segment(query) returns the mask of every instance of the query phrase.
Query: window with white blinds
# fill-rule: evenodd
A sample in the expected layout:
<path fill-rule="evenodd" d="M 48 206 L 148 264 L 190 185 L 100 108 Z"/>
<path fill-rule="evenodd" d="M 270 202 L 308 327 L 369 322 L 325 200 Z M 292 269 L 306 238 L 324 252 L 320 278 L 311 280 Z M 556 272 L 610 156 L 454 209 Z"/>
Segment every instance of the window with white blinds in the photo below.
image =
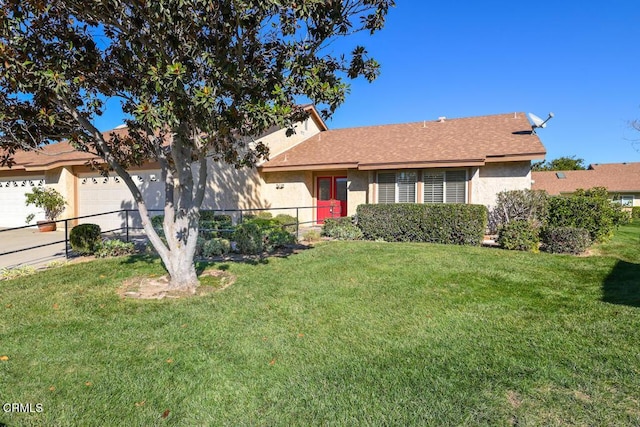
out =
<path fill-rule="evenodd" d="M 382 204 L 393 203 L 416 203 L 416 184 L 418 175 L 416 171 L 402 171 L 400 172 L 382 172 L 378 173 L 378 203 Z"/>
<path fill-rule="evenodd" d="M 447 171 L 442 171 L 426 170 L 423 172 L 424 194 L 423 203 L 466 203 L 466 181 L 467 179 L 465 170 Z"/>
<path fill-rule="evenodd" d="M 457 171 L 447 171 L 446 174 L 445 189 L 446 187 L 446 203 L 466 203 L 466 172 L 463 170 L 459 170 Z"/>
<path fill-rule="evenodd" d="M 424 185 L 424 203 L 444 203 L 444 172 L 440 172 L 424 171 L 423 177 Z"/>
<path fill-rule="evenodd" d="M 392 172 L 393 173 L 378 173 L 378 203 L 382 204 L 395 203 L 396 174 Z"/>
<path fill-rule="evenodd" d="M 423 190 L 423 203 L 466 203 L 467 183 L 467 177 L 466 170 L 445 171 L 441 170 L 424 170 L 422 174 Z M 382 204 L 395 203 L 417 203 L 416 185 L 419 177 L 418 171 L 399 171 L 397 172 L 381 172 L 377 173 L 378 193 L 378 203 Z"/>
<path fill-rule="evenodd" d="M 398 193 L 398 203 L 416 203 L 416 192 L 417 172 L 413 171 L 409 171 L 407 172 L 403 171 L 396 174 Z"/>

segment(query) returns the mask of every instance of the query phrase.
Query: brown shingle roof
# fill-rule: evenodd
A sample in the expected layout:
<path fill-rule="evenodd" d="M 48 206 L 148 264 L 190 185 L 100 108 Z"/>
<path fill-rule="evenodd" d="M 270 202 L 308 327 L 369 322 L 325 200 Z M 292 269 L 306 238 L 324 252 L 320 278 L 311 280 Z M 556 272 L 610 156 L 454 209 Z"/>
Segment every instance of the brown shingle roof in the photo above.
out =
<path fill-rule="evenodd" d="M 44 145 L 40 150 L 34 151 L 18 151 L 12 156 L 15 163 L 11 168 L 7 167 L 0 167 L 0 171 L 7 170 L 41 171 L 53 169 L 62 166 L 69 166 L 82 165 L 86 164 L 89 160 L 93 159 L 99 162 L 104 162 L 101 158 L 89 153 L 76 150 L 70 143 L 65 141 Z M 127 127 L 120 127 L 115 129 L 103 132 L 104 138 L 109 138 L 112 133 L 122 136 L 126 136 L 127 132 Z"/>
<path fill-rule="evenodd" d="M 532 189 L 537 190 L 545 190 L 552 195 L 557 195 L 563 193 L 571 193 L 578 189 L 587 189 L 595 187 L 604 187 L 610 192 L 640 192 L 640 163 L 614 163 L 610 164 L 596 164 L 590 165 L 588 170 L 566 171 L 561 171 L 566 178 L 562 179 L 558 178 L 556 171 L 552 171 L 532 172 Z"/>
<path fill-rule="evenodd" d="M 531 133 L 531 127 L 524 113 L 505 114 L 446 120 L 340 129 L 322 132 L 280 154 L 262 165 L 263 171 L 359 168 L 363 170 L 435 166 L 478 166 L 488 162 L 519 160 L 532 160 L 544 157 L 546 151 L 537 135 Z"/>

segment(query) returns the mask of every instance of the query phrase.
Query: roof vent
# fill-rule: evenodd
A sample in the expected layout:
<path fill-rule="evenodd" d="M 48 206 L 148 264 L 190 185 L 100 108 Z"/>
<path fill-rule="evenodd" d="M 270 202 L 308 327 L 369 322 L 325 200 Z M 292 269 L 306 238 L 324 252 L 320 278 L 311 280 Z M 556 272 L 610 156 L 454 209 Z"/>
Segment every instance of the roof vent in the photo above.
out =
<path fill-rule="evenodd" d="M 565 176 L 564 172 L 556 172 L 556 175 L 558 179 L 566 179 L 566 174 Z"/>
<path fill-rule="evenodd" d="M 438 122 L 442 122 L 441 123 L 446 121 L 446 116 L 441 116 L 439 117 L 438 118 Z"/>

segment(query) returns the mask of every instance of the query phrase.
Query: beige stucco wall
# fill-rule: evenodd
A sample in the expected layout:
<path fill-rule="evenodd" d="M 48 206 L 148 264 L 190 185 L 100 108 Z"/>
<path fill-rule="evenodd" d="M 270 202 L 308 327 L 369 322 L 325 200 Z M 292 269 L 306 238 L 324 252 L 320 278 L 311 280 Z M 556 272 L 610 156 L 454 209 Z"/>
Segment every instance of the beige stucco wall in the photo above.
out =
<path fill-rule="evenodd" d="M 370 173 L 366 171 L 349 170 L 347 173 L 347 187 L 348 191 L 347 200 L 347 206 L 348 215 L 355 215 L 356 213 L 357 206 L 368 202 L 369 192 L 369 177 Z"/>
<path fill-rule="evenodd" d="M 46 171 L 45 172 L 45 184 L 49 187 L 54 189 L 64 196 L 67 204 L 59 219 L 71 218 L 76 216 L 77 209 L 76 186 L 76 176 L 71 166 L 65 166 Z"/>
<path fill-rule="evenodd" d="M 472 168 L 470 172 L 471 180 L 471 203 L 492 206 L 495 204 L 497 194 L 503 191 L 531 189 L 531 168 L 529 160 L 524 162 L 494 163 L 490 163 L 478 168 Z"/>
<path fill-rule="evenodd" d="M 295 125 L 295 133 L 290 136 L 286 135 L 287 130 L 275 128 L 259 139 L 269 147 L 269 156 L 272 158 L 320 132 L 320 129 L 317 123 L 310 117 L 304 122 L 302 122 Z"/>
<path fill-rule="evenodd" d="M 277 172 L 264 174 L 261 188 L 262 196 L 265 200 L 265 207 L 274 208 L 282 208 L 299 207 L 297 213 L 301 222 L 311 222 L 314 218 L 315 210 L 311 208 L 315 204 L 314 197 L 314 181 L 312 172 L 308 171 L 297 171 L 295 172 Z M 296 216 L 296 210 L 292 209 L 280 210 L 269 210 L 274 216 L 281 213 Z"/>

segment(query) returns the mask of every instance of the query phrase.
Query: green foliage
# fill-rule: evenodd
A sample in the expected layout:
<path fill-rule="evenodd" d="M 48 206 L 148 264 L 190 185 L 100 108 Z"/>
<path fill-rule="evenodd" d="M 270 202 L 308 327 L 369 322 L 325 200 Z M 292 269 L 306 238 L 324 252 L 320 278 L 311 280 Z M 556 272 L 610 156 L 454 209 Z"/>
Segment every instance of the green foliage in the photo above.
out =
<path fill-rule="evenodd" d="M 283 225 L 284 229 L 291 233 L 295 233 L 297 228 L 297 218 L 293 216 L 286 214 L 278 214 L 273 218 L 277 223 Z"/>
<path fill-rule="evenodd" d="M 51 220 L 56 220 L 65 209 L 66 202 L 63 196 L 59 192 L 52 188 L 48 187 L 34 187 L 30 193 L 26 193 L 26 205 L 33 205 L 44 210 L 46 219 Z M 27 219 L 27 223 L 33 219 L 33 215 L 30 215 Z"/>
<path fill-rule="evenodd" d="M 79 254 L 94 254 L 101 244 L 101 230 L 99 226 L 95 224 L 81 224 L 72 228 L 69 237 L 69 241 L 73 250 Z"/>
<path fill-rule="evenodd" d="M 524 220 L 513 220 L 499 227 L 497 243 L 503 248 L 508 250 L 531 251 L 536 252 L 540 241 L 539 234 L 539 229 L 533 222 Z"/>
<path fill-rule="evenodd" d="M 604 242 L 610 239 L 613 234 L 614 227 L 620 224 L 623 219 L 621 206 L 611 201 L 606 190 L 601 187 L 596 187 L 589 190 L 579 190 L 570 196 L 557 196 L 549 198 L 549 204 L 547 220 L 547 227 L 570 227 L 586 229 L 589 233 L 592 241 Z"/>
<path fill-rule="evenodd" d="M 322 235 L 340 240 L 359 240 L 363 238 L 363 233 L 361 229 L 353 223 L 353 217 L 343 217 L 339 218 L 329 218 L 325 219 L 322 229 Z"/>
<path fill-rule="evenodd" d="M 532 171 L 555 171 L 578 170 L 585 170 L 584 161 L 583 159 L 578 158 L 574 155 L 569 157 L 565 156 L 554 159 L 548 162 L 539 162 L 532 165 Z"/>
<path fill-rule="evenodd" d="M 640 219 L 640 206 L 634 206 L 631 211 L 632 217 L 632 219 Z"/>
<path fill-rule="evenodd" d="M 210 257 L 225 255 L 229 253 L 231 249 L 230 241 L 226 239 L 220 238 L 215 238 L 208 240 L 204 243 L 202 251 L 202 256 L 206 258 L 212 258 Z"/>
<path fill-rule="evenodd" d="M 287 245 L 293 244 L 296 240 L 295 236 L 284 228 L 271 228 L 264 233 L 264 247 L 267 252 L 272 252 Z"/>
<path fill-rule="evenodd" d="M 487 208 L 480 205 L 450 204 L 381 204 L 379 205 L 360 205 L 357 209 L 358 225 L 363 232 L 364 238 L 371 240 L 382 239 L 389 242 L 408 241 L 453 244 L 481 245 L 487 223 Z"/>
<path fill-rule="evenodd" d="M 164 215 L 156 215 L 151 218 L 151 221 L 152 227 L 158 231 L 162 231 L 163 227 Z"/>
<path fill-rule="evenodd" d="M 95 252 L 95 256 L 98 258 L 115 257 L 127 255 L 131 255 L 135 253 L 135 245 L 131 242 L 125 242 L 118 239 L 107 239 L 98 246 Z"/>
<path fill-rule="evenodd" d="M 590 236 L 588 231 L 584 229 L 572 227 L 551 227 L 543 230 L 542 235 L 543 247 L 545 251 L 552 253 L 558 253 L 579 254 L 585 251 L 590 246 L 591 242 Z"/>
<path fill-rule="evenodd" d="M 202 211 L 199 221 L 199 229 L 202 237 L 206 239 L 211 239 L 217 237 L 222 237 L 226 238 L 231 236 L 233 231 L 232 219 L 230 215 L 214 215 L 212 211 Z"/>
<path fill-rule="evenodd" d="M 252 216 L 247 219 L 241 224 L 237 226 L 233 235 L 233 239 L 236 243 L 236 250 L 244 254 L 258 254 L 264 251 L 271 252 L 279 248 L 289 244 L 295 243 L 295 236 L 287 230 L 283 223 L 286 219 L 277 219 L 263 215 L 261 216 Z"/>
<path fill-rule="evenodd" d="M 524 189 L 526 190 L 518 190 L 504 191 L 497 194 L 496 204 L 489 214 L 489 228 L 491 232 L 495 232 L 503 225 L 515 220 L 524 221 L 530 221 L 539 226 L 543 225 L 546 216 L 547 206 L 547 193 L 543 191 Z"/>
<path fill-rule="evenodd" d="M 308 230 L 310 231 L 306 231 L 303 235 L 303 240 L 307 241 L 308 242 L 315 242 L 320 240 L 321 238 L 321 233 L 315 230 Z"/>
<path fill-rule="evenodd" d="M 263 234 L 259 225 L 254 222 L 246 221 L 236 227 L 233 235 L 233 239 L 236 243 L 236 249 L 243 254 L 258 254 L 262 253 L 264 248 L 263 243 Z"/>

